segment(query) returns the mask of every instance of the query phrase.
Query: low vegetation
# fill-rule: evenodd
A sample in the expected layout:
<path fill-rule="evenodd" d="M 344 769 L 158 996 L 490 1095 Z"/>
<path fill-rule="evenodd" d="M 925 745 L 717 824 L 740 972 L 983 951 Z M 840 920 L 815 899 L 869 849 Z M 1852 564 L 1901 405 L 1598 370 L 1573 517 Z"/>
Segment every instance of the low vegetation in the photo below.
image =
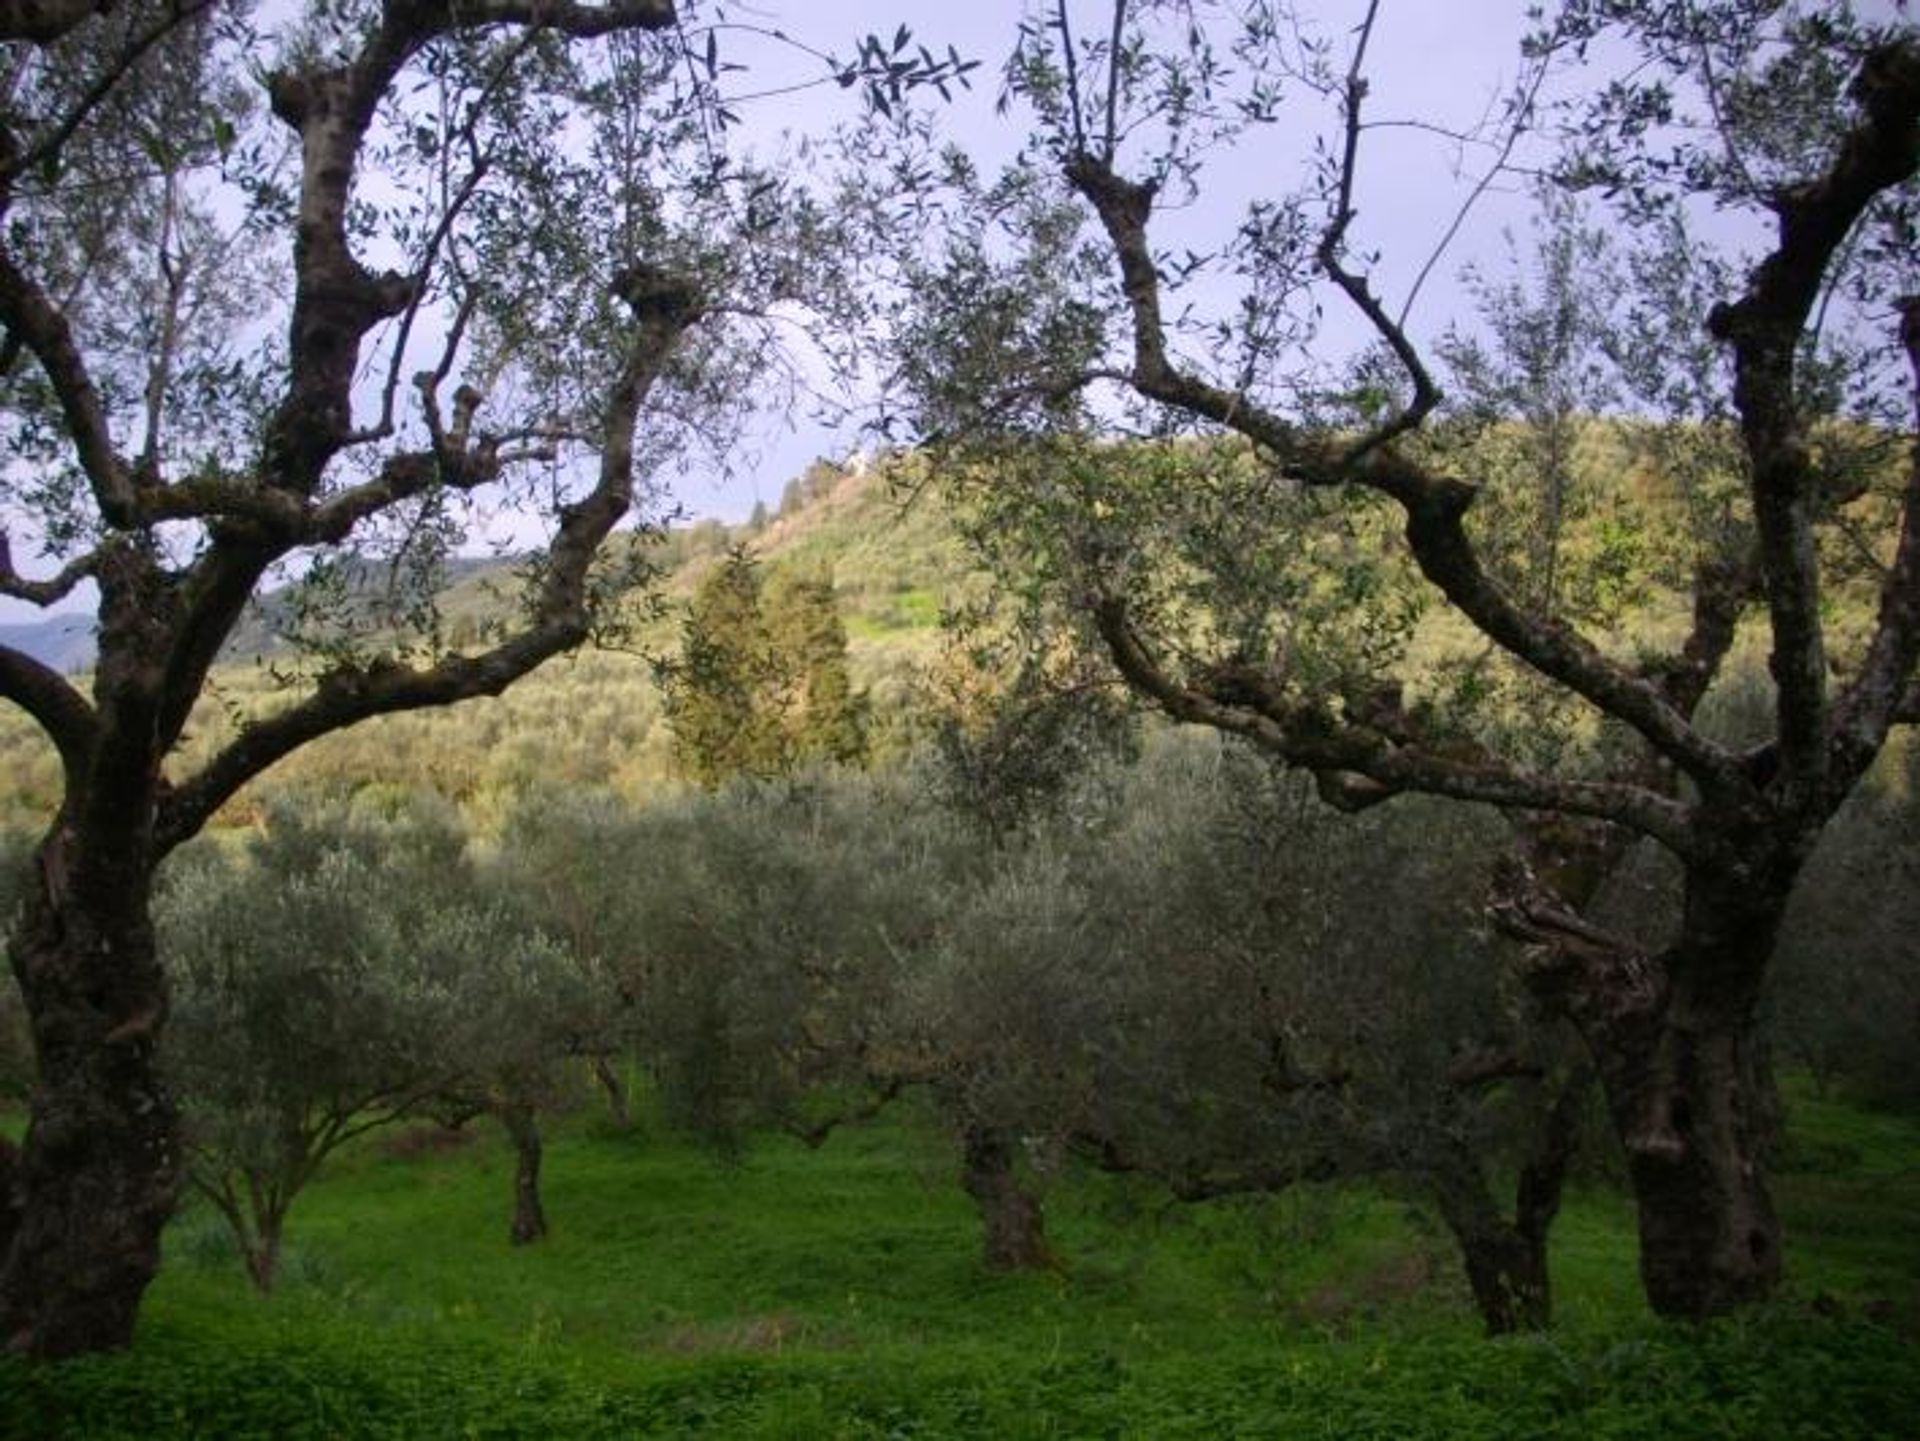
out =
<path fill-rule="evenodd" d="M 1811 1148 L 1781 1178 L 1796 1260 L 1788 1295 L 1766 1311 L 1702 1331 L 1651 1322 L 1631 1285 L 1632 1233 L 1624 1199 L 1597 1181 L 1577 1186 L 1555 1240 L 1562 1320 L 1552 1335 L 1486 1343 L 1430 1218 L 1369 1190 L 1318 1186 L 1281 1196 L 1176 1208 L 1134 1181 L 1075 1173 L 1050 1195 L 1061 1267 L 995 1276 L 980 1269 L 977 1236 L 939 1123 L 917 1110 L 847 1133 L 818 1150 L 769 1134 L 729 1160 L 675 1137 L 655 1112 L 626 1133 L 593 1115 L 568 1123 L 548 1149 L 553 1232 L 539 1247 L 510 1248 L 499 1224 L 512 1150 L 489 1134 L 461 1144 L 426 1126 L 364 1139 L 311 1188 L 272 1298 L 251 1292 L 220 1220 L 202 1205 L 178 1217 L 133 1350 L 50 1369 L 0 1364 L 0 1438 L 298 1437 L 924 1437 L 1331 1435 L 1346 1437 L 1882 1437 L 1902 1434 L 1920 1402 L 1920 1355 L 1881 1305 L 1920 1286 L 1915 1125 L 1794 1092 L 1792 1137 Z"/>

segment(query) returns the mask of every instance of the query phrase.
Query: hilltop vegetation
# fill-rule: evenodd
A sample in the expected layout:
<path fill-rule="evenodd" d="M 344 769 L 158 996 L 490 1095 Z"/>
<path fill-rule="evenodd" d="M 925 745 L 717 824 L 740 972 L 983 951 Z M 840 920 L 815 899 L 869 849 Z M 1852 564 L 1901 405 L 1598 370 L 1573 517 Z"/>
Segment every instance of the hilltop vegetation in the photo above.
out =
<path fill-rule="evenodd" d="M 427 786 L 463 805 L 496 812 L 529 784 L 601 785 L 637 800 L 677 777 L 653 663 L 676 652 L 685 608 L 701 581 L 734 545 L 746 545 L 768 570 L 828 577 L 847 631 L 852 679 L 873 700 L 876 753 L 897 756 L 908 746 L 916 670 L 938 652 L 940 609 L 980 587 L 947 511 L 935 495 L 895 491 L 884 468 L 849 470 L 821 461 L 791 487 L 787 504 L 761 527 L 704 521 L 632 542 L 659 571 L 658 604 L 640 603 L 608 648 L 589 648 L 543 669 L 504 695 L 451 709 L 379 718 L 316 743 L 276 770 L 274 786 Z M 182 758 L 190 763 L 215 751 L 242 717 L 270 712 L 279 702 L 283 673 L 300 671 L 300 660 L 260 617 L 238 639 L 189 725 Z M 17 711 L 0 711 L 0 826 L 28 826 L 50 814 L 58 794 L 59 765 L 51 746 Z M 520 586 L 511 561 L 464 564 L 438 603 L 448 644 L 470 641 L 516 604 Z M 243 825 L 256 811 L 244 796 L 220 820 Z"/>
<path fill-rule="evenodd" d="M 923 460 L 908 454 L 848 466 L 820 460 L 788 484 L 778 512 L 735 526 L 708 519 L 628 540 L 655 577 L 608 626 L 606 640 L 549 665 L 502 695 L 450 708 L 381 717 L 314 743 L 275 769 L 273 788 L 423 786 L 480 813 L 495 815 L 531 784 L 604 786 L 637 801 L 683 779 L 661 701 L 656 663 L 678 655 L 687 608 L 701 584 L 735 547 L 745 547 L 767 574 L 828 579 L 847 638 L 851 680 L 870 702 L 872 753 L 881 764 L 899 760 L 928 734 L 928 708 L 942 691 L 953 701 L 955 652 L 983 639 L 974 630 L 943 636 L 941 617 L 975 612 L 991 591 L 974 540 L 992 544 L 990 527 L 953 488 L 931 483 Z M 1606 642 L 1626 656 L 1669 643 L 1684 628 L 1682 518 L 1687 499 L 1616 422 L 1589 421 L 1573 447 L 1572 505 L 1560 541 L 1562 568 L 1601 590 L 1586 602 L 1613 616 Z M 190 766 L 216 750 L 243 717 L 272 713 L 288 681 L 311 667 L 281 635 L 287 608 L 271 598 L 230 646 L 188 728 L 179 759 Z M 1446 686 L 1494 686 L 1471 629 L 1446 608 L 1423 603 L 1411 611 L 1401 646 L 1402 673 L 1444 702 Z M 435 602 L 443 643 L 457 649 L 487 635 L 516 606 L 523 583 L 512 559 L 459 561 Z M 0 711 L 0 826 L 27 827 L 51 812 L 60 780 L 55 752 L 23 716 Z M 1539 744 L 1590 744 L 1595 718 L 1572 709 L 1550 718 L 1537 710 L 1508 713 Z M 1869 612 L 1865 584 L 1835 589 L 1836 643 L 1859 644 Z M 1523 545 L 1524 509 L 1508 515 L 1496 495 L 1485 522 L 1497 545 Z M 1726 696 L 1749 693 L 1759 664 L 1757 636 L 1746 639 Z M 1391 520 L 1376 512 L 1345 545 L 1370 556 L 1386 541 Z M 216 818 L 219 825 L 247 824 L 259 811 L 245 794 Z M 1487 452 L 1497 466 L 1513 466 L 1512 442 L 1498 437 Z M 988 691 L 1010 676 L 984 677 Z"/>

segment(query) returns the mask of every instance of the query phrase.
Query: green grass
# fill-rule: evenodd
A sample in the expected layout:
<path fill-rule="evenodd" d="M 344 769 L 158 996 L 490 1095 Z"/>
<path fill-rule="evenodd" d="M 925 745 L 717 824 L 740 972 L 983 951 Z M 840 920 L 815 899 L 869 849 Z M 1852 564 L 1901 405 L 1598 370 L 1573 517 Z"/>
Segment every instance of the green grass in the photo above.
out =
<path fill-rule="evenodd" d="M 1795 1096 L 1796 1156 L 1779 1187 L 1795 1245 L 1789 1294 L 1758 1315 L 1700 1331 L 1665 1327 L 1641 1313 L 1626 1204 L 1602 1186 L 1576 1194 L 1555 1236 L 1561 1324 L 1550 1339 L 1481 1340 L 1445 1238 L 1406 1205 L 1372 1191 L 1313 1188 L 1259 1202 L 1172 1207 L 1148 1186 L 1106 1178 L 1061 1178 L 1050 1195 L 1050 1232 L 1066 1260 L 1059 1273 L 1002 1278 L 980 1269 L 974 1223 L 939 1131 L 913 1114 L 837 1137 L 818 1152 L 772 1137 L 730 1163 L 648 1131 L 620 1135 L 589 1119 L 565 1126 L 550 1144 L 546 1191 L 553 1236 L 521 1251 L 506 1244 L 510 1159 L 496 1139 L 401 1157 L 375 1139 L 343 1158 L 294 1209 L 284 1285 L 266 1300 L 251 1294 L 213 1217 L 190 1209 L 176 1222 L 132 1352 L 55 1367 L 0 1366 L 0 1438 L 709 1435 L 726 1437 L 1131 1436 L 1897 1436 L 1920 1415 L 1920 1359 L 1911 1340 L 1920 1270 L 1920 1125 Z M 1864 1313 L 1878 1301 L 1894 1306 L 1884 1325 Z"/>

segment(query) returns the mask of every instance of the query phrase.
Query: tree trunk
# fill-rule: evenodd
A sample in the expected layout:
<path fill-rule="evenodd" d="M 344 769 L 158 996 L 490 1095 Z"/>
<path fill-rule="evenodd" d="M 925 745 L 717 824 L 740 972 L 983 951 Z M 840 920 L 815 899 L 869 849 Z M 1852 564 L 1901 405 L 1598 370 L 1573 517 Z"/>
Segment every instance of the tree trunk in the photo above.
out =
<path fill-rule="evenodd" d="M 0 1137 L 0 1264 L 4 1264 L 6 1256 L 19 1225 L 22 1208 L 22 1199 L 19 1186 L 20 1174 L 20 1152 L 6 1137 Z"/>
<path fill-rule="evenodd" d="M 263 1295 L 271 1294 L 276 1279 L 278 1263 L 281 1255 L 284 1216 L 270 1214 L 256 1218 L 254 1235 L 242 1239 L 242 1255 L 249 1276 L 256 1290 Z"/>
<path fill-rule="evenodd" d="M 515 1148 L 516 1166 L 514 1189 L 515 1203 L 509 1239 L 513 1245 L 524 1245 L 542 1238 L 548 1229 L 540 1197 L 539 1183 L 543 1146 L 533 1107 L 510 1103 L 499 1108 L 498 1114 Z"/>
<path fill-rule="evenodd" d="M 1508 1225 L 1485 1231 L 1452 1229 L 1463 1258 L 1470 1288 L 1488 1336 L 1546 1330 L 1551 1322 L 1551 1293 L 1544 1236 L 1529 1236 Z"/>
<path fill-rule="evenodd" d="M 625 1131 L 632 1127 L 632 1118 L 627 1086 L 619 1071 L 606 1057 L 597 1055 L 591 1058 L 592 1073 L 607 1096 L 611 1118 L 618 1129 Z"/>
<path fill-rule="evenodd" d="M 15 1236 L 0 1268 L 0 1337 L 12 1352 L 52 1359 L 126 1345 L 131 1339 L 139 1301 L 159 1266 L 161 1229 L 174 1208 L 182 1173 L 178 1114 L 159 1074 L 157 1044 L 168 1001 L 147 912 L 146 872 L 137 865 L 87 878 L 81 896 L 68 894 L 62 831 L 41 850 L 39 883 L 30 892 L 9 952 L 28 1007 L 38 1062 L 29 1129 L 18 1167 L 22 1207 Z"/>
<path fill-rule="evenodd" d="M 1638 1216 L 1642 1278 L 1649 1303 L 1660 1316 L 1703 1320 L 1765 1298 L 1775 1289 L 1782 1275 L 1782 1232 L 1767 1185 L 1766 1164 L 1774 1129 L 1769 1084 L 1752 1015 L 1675 1002 L 1647 1044 L 1614 1058 L 1608 1070 L 1608 1102 L 1625 1145 Z"/>
<path fill-rule="evenodd" d="M 978 1208 L 984 1227 L 984 1261 L 991 1270 L 1049 1269 L 1056 1260 L 1045 1238 L 1042 1203 L 1022 1186 L 1015 1170 L 1015 1146 L 1003 1131 L 970 1127 L 964 1138 L 962 1182 Z"/>
<path fill-rule="evenodd" d="M 1550 1010 L 1565 1013 L 1585 1040 L 1626 1156 L 1637 1210 L 1643 1287 L 1652 1310 L 1665 1317 L 1700 1321 L 1764 1299 L 1777 1287 L 1782 1271 L 1781 1228 L 1767 1187 L 1767 1153 L 1778 1130 L 1778 1106 L 1757 1023 L 1760 988 L 1787 902 L 1815 832 L 1783 830 L 1770 819 L 1735 810 L 1700 821 L 1718 851 L 1711 860 L 1688 865 L 1678 940 L 1656 956 L 1589 927 L 1554 923 L 1526 938 L 1541 943 L 1528 972 L 1537 998 Z M 1603 862 L 1587 869 L 1593 877 L 1605 876 L 1618 857 L 1593 844 L 1568 853 Z M 1593 886 L 1568 888 L 1557 875 L 1550 878 L 1576 911 L 1590 900 Z"/>
<path fill-rule="evenodd" d="M 1443 1154 L 1428 1170 L 1426 1181 L 1444 1221 L 1459 1250 L 1475 1304 L 1489 1336 L 1547 1329 L 1551 1321 L 1551 1290 L 1547 1259 L 1547 1242 L 1551 1216 L 1524 1215 L 1512 1223 L 1503 1216 L 1484 1175 L 1480 1160 L 1462 1143 L 1443 1143 Z"/>

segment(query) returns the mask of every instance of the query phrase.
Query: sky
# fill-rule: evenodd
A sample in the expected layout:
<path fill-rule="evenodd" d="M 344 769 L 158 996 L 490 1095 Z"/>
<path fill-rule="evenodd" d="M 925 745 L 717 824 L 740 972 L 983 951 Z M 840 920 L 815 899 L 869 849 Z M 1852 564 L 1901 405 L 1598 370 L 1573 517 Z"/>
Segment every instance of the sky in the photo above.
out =
<path fill-rule="evenodd" d="M 1509 92 L 1517 74 L 1527 0 L 1384 0 L 1369 54 L 1369 115 L 1378 119 L 1418 119 L 1458 133 L 1473 127 Z M 978 0 L 965 4 L 828 0 L 783 5 L 763 2 L 733 12 L 807 37 L 839 56 L 851 54 L 857 36 L 906 24 L 936 54 L 950 46 L 982 63 L 970 93 L 959 93 L 941 117 L 944 129 L 985 164 L 1006 160 L 1022 138 L 1022 115 L 995 116 L 1000 65 L 1012 47 L 1023 6 L 1018 0 Z M 1427 132 L 1381 128 L 1367 136 L 1354 239 L 1381 252 L 1380 284 L 1397 311 L 1415 275 L 1440 243 L 1489 157 Z M 778 420 L 756 427 L 746 443 L 755 460 L 730 477 L 690 477 L 677 496 L 688 512 L 738 521 L 760 500 L 774 507 L 787 480 L 817 457 L 840 458 L 862 443 L 857 431 L 829 430 L 802 420 L 792 428 Z M 1316 126 L 1290 126 L 1284 122 L 1223 164 L 1199 201 L 1155 222 L 1156 243 L 1230 233 L 1248 197 L 1287 192 L 1303 176 Z M 1411 320 L 1416 332 L 1439 328 L 1459 298 L 1458 271 L 1471 260 L 1498 265 L 1505 253 L 1504 230 L 1524 228 L 1528 205 L 1510 184 L 1481 196 L 1424 287 Z M 751 144 L 769 145 L 782 126 L 801 126 L 841 115 L 842 92 L 829 89 L 741 107 L 744 133 Z M 1331 34 L 1352 28 L 1366 10 L 1358 0 L 1310 0 L 1299 8 Z M 1111 13 L 1105 4 L 1082 0 L 1071 9 L 1078 34 L 1095 33 Z M 1358 317 L 1335 316 L 1332 333 L 1356 344 L 1362 339 Z M 777 75 L 785 60 L 765 50 L 748 54 L 753 68 Z"/>
<path fill-rule="evenodd" d="M 1527 0 L 1382 0 L 1368 61 L 1370 120 L 1418 120 L 1444 131 L 1465 131 L 1487 116 L 1516 81 Z M 1023 0 L 892 0 L 752 0 L 724 5 L 735 26 L 785 30 L 820 50 L 850 57 L 860 36 L 910 26 L 916 39 L 942 54 L 948 46 L 981 63 L 970 92 L 961 92 L 941 116 L 944 129 L 990 169 L 1019 145 L 1025 116 L 995 114 L 1000 67 L 1014 40 Z M 1448 231 L 1489 158 L 1426 129 L 1387 127 L 1365 136 L 1352 241 L 1359 251 L 1378 251 L 1376 287 L 1396 313 L 1411 283 Z M 786 483 L 816 457 L 843 458 L 863 443 L 856 429 L 827 429 L 805 418 L 771 414 L 752 425 L 736 448 L 732 466 L 680 477 L 673 497 L 684 514 L 741 521 L 759 501 L 775 507 Z M 1230 232 L 1247 197 L 1288 192 L 1304 176 L 1311 142 L 1325 119 L 1283 109 L 1281 123 L 1263 129 L 1218 167 L 1201 199 L 1156 219 L 1154 238 L 1164 248 Z M 1464 306 L 1459 274 L 1470 262 L 1497 271 L 1505 265 L 1512 232 L 1524 232 L 1530 205 L 1518 186 L 1507 182 L 1480 196 L 1427 279 L 1408 326 L 1416 342 L 1430 339 Z M 854 114 L 852 93 L 828 85 L 741 104 L 741 140 L 764 153 L 777 148 L 782 130 L 816 131 Z M 726 34 L 726 51 L 749 66 L 736 80 L 744 90 L 780 90 L 818 70 L 818 62 L 740 28 Z M 1350 32 L 1366 11 L 1365 0 L 1298 0 L 1302 14 L 1335 38 Z M 1071 10 L 1078 34 L 1097 33 L 1111 13 L 1106 0 L 1075 0 Z M 1359 318 L 1336 307 L 1330 333 L 1334 346 L 1365 339 Z M 0 624 L 29 620 L 45 613 L 0 599 Z M 1892 15 L 1897 0 L 1864 0 L 1868 14 Z"/>

